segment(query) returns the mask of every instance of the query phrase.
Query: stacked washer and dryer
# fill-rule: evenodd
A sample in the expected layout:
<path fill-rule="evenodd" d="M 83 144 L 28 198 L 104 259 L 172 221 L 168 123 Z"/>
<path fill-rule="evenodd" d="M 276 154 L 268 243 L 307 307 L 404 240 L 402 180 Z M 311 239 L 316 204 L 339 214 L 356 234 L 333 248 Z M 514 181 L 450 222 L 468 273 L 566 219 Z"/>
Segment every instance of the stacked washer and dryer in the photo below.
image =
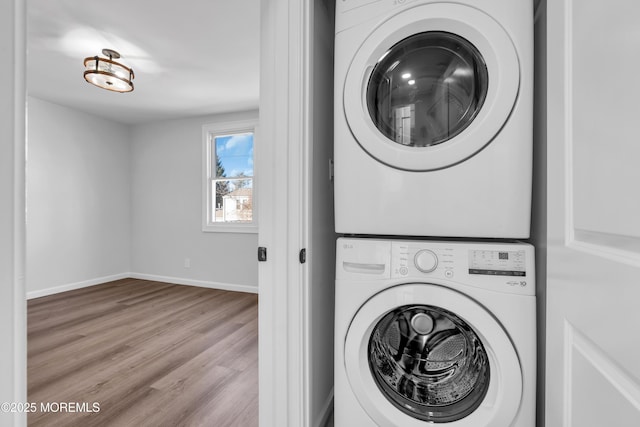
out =
<path fill-rule="evenodd" d="M 337 0 L 335 48 L 335 166 L 334 170 L 336 232 L 344 235 L 337 240 L 334 418 L 336 427 L 366 426 L 535 427 L 536 361 L 536 312 L 534 247 L 516 240 L 529 238 L 532 176 L 533 47 L 533 6 L 531 0 L 458 0 L 454 2 L 421 0 Z"/>

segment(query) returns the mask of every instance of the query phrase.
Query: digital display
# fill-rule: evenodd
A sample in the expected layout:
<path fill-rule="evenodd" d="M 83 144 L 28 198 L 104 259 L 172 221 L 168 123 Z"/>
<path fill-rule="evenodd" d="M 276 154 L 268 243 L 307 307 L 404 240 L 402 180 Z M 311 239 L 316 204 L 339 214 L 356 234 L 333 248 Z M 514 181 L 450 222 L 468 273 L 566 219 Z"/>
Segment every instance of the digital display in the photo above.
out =
<path fill-rule="evenodd" d="M 481 250 L 469 250 L 469 274 L 511 276 L 522 277 L 526 276 L 525 259 L 525 251 L 503 251 Z"/>

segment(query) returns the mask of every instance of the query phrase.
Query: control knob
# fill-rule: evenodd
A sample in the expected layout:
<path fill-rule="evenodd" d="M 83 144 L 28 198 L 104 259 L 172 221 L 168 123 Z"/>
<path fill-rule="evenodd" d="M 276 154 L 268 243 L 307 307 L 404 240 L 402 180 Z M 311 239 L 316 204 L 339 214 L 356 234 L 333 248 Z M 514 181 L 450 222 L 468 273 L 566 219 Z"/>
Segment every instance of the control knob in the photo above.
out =
<path fill-rule="evenodd" d="M 435 270 L 438 264 L 438 257 L 432 250 L 424 249 L 417 252 L 414 258 L 414 263 L 417 269 L 423 273 L 427 273 L 431 272 Z"/>

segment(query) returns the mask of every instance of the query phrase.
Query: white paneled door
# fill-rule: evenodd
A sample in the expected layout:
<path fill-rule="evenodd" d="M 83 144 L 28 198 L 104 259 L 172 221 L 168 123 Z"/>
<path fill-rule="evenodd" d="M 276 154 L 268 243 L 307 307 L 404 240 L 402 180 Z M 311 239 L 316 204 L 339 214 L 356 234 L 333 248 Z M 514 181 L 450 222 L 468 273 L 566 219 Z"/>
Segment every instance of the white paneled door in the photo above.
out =
<path fill-rule="evenodd" d="M 605 426 L 625 427 L 640 426 L 640 129 L 640 85 L 637 80 L 640 67 L 640 3 L 635 0 L 554 0 L 547 3 L 548 117 L 548 254 L 546 392 L 546 426 L 598 427 Z"/>

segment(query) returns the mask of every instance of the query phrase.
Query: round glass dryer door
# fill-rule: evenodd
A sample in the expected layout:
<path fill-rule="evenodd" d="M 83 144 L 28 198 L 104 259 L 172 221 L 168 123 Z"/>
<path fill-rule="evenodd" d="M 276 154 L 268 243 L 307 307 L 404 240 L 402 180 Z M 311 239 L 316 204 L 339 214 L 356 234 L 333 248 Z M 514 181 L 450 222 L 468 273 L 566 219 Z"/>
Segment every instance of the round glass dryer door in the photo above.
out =
<path fill-rule="evenodd" d="M 449 427 L 506 426 L 512 423 L 520 406 L 522 395 L 522 374 L 519 360 L 510 338 L 494 316 L 476 301 L 457 291 L 440 285 L 427 283 L 408 283 L 387 288 L 364 302 L 352 320 L 345 338 L 344 356 L 346 373 L 353 392 L 361 406 L 377 425 L 388 426 L 424 427 L 427 423 L 438 424 Z"/>
<path fill-rule="evenodd" d="M 488 74 L 486 65 L 479 51 L 468 41 L 454 34 L 434 31 L 414 35 L 393 46 L 374 67 L 367 88 L 367 105 L 371 119 L 382 134 L 392 141 L 407 146 L 425 147 L 440 144 L 457 136 L 473 121 L 484 103 L 488 88 Z"/>
<path fill-rule="evenodd" d="M 346 74 L 343 95 L 344 114 L 354 138 L 367 153 L 380 162 L 398 169 L 414 171 L 426 171 L 446 168 L 468 159 L 492 141 L 508 120 L 518 95 L 520 80 L 520 68 L 516 50 L 508 34 L 492 17 L 472 7 L 451 3 L 431 3 L 413 7 L 400 12 L 373 29 L 357 51 Z"/>

